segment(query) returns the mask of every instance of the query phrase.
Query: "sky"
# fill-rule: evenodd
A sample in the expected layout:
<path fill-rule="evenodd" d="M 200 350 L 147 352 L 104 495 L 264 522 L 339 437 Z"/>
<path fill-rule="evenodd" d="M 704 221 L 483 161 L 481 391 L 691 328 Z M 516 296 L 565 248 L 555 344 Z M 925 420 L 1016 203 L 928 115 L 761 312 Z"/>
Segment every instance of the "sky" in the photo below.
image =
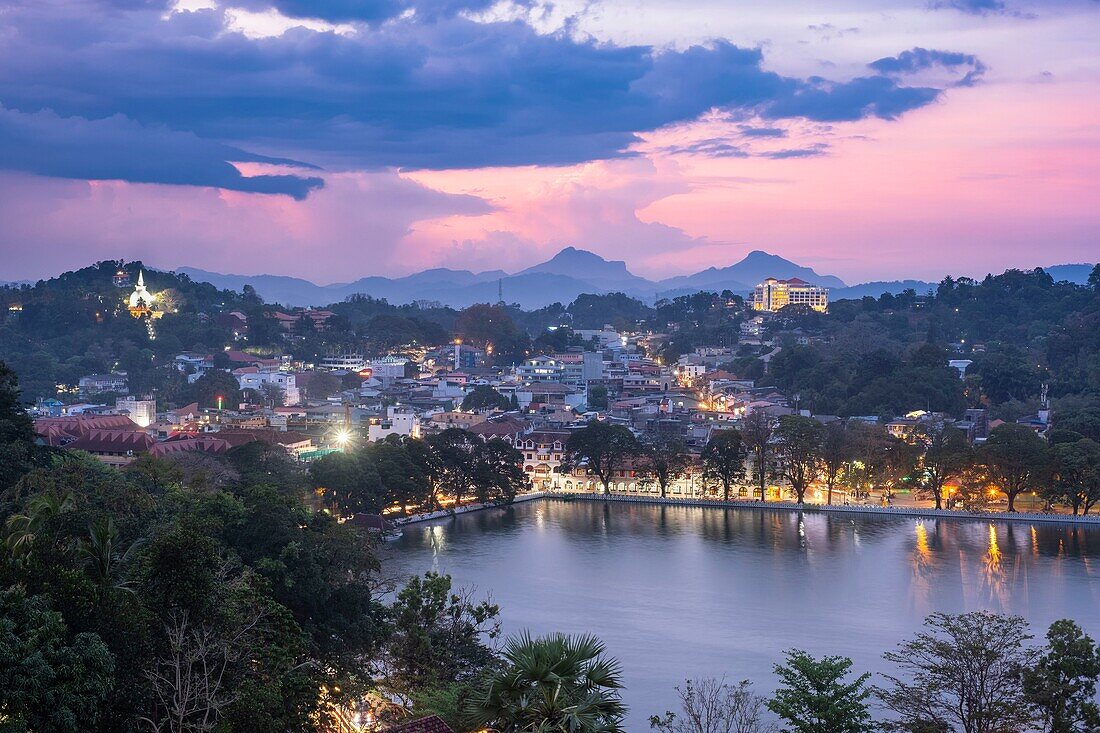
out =
<path fill-rule="evenodd" d="M 163 268 L 190 266 L 224 273 L 296 275 L 322 284 L 436 268 L 519 270 L 571 245 L 626 262 L 634 273 L 656 279 L 732 264 L 758 248 L 852 281 L 967 275 L 1100 259 L 1100 0 L 768 0 L 201 0 L 0 0 L 0 280 L 34 279 L 106 259 L 138 259 Z"/>

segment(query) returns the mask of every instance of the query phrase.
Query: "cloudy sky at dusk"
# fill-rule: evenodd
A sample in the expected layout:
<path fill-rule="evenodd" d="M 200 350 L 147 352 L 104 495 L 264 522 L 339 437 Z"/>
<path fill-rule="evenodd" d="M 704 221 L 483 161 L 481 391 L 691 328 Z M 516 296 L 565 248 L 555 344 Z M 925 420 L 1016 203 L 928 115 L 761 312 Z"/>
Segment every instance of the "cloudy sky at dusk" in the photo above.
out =
<path fill-rule="evenodd" d="M 771 0 L 767 3 L 715 0 L 170 0 L 0 0 L 0 280 L 34 278 L 108 258 L 142 259 L 161 268 L 188 265 L 222 272 L 294 274 L 323 283 L 440 267 L 518 270 L 572 244 L 627 263 L 637 274 L 657 278 L 733 263 L 751 249 L 764 249 L 851 281 L 984 273 L 1002 268 L 1100 260 L 1100 3 L 1096 0 Z"/>

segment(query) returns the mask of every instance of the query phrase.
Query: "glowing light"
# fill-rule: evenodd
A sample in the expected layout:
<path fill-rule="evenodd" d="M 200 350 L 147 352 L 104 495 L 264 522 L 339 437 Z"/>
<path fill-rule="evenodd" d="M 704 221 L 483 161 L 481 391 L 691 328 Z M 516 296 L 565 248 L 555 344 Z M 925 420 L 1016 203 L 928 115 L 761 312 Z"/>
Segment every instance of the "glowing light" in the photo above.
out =
<path fill-rule="evenodd" d="M 352 437 L 351 432 L 345 429 L 341 429 L 335 433 L 333 440 L 335 444 L 342 448 L 346 447 L 350 444 Z"/>

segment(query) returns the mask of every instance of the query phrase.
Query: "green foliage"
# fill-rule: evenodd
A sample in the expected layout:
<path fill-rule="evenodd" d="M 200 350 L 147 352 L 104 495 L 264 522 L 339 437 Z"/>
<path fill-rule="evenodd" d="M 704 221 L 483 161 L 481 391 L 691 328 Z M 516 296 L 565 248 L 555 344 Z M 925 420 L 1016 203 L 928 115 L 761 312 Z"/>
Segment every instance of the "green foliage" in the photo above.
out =
<path fill-rule="evenodd" d="M 295 465 L 252 443 L 228 458 L 239 470 L 223 466 L 227 481 L 207 482 L 199 492 L 183 488 L 190 480 L 166 480 L 166 468 L 152 461 L 125 473 L 78 454 L 58 456 L 48 468 L 32 468 L 0 504 L 6 542 L 0 556 L 0 587 L 26 588 L 27 603 L 5 594 L 0 622 L 0 716 L 33 730 L 71 730 L 120 733 L 173 720 L 187 721 L 184 730 L 312 730 L 322 685 L 355 693 L 364 691 L 363 660 L 376 658 L 385 634 L 384 608 L 372 597 L 373 544 L 351 526 L 306 508 L 303 481 Z M 25 658 L 22 667 L 12 668 L 4 656 Z M 39 655 L 23 646 L 34 643 L 43 647 Z M 20 678 L 9 685 L 7 674 Z M 40 630 L 20 631 L 29 624 Z"/>
<path fill-rule="evenodd" d="M 39 733 L 76 733 L 92 729 L 98 718 L 106 712 L 103 705 L 112 682 L 114 659 L 99 636 L 93 633 L 70 633 L 61 614 L 51 609 L 48 598 L 40 595 L 28 597 L 21 588 L 0 590 L 0 732 L 9 733 L 32 731 Z"/>
<path fill-rule="evenodd" d="M 925 346 L 904 358 L 884 349 L 860 352 L 831 347 L 794 345 L 783 348 L 769 363 L 768 375 L 779 388 L 790 394 L 800 393 L 801 404 L 819 413 L 847 416 L 858 415 L 898 415 L 916 409 L 943 412 L 954 415 L 961 414 L 966 407 L 962 384 L 957 371 L 947 365 L 947 354 L 941 349 L 936 349 L 937 360 L 930 360 Z"/>
<path fill-rule="evenodd" d="M 1080 438 L 1079 440 L 1054 444 L 1050 446 L 1051 481 L 1043 490 L 1043 494 L 1048 500 L 1070 506 L 1074 515 L 1081 513 L 1088 514 L 1090 510 L 1100 499 L 1100 444 L 1090 438 Z"/>
<path fill-rule="evenodd" d="M 493 357 L 503 363 L 513 363 L 522 360 L 529 353 L 530 342 L 526 333 L 516 326 L 506 308 L 498 305 L 476 304 L 463 310 L 455 320 L 454 333 L 463 340 L 484 347 L 493 346 Z"/>
<path fill-rule="evenodd" d="M 780 418 L 779 425 L 775 432 L 778 450 L 781 457 L 776 473 L 788 482 L 795 493 L 798 503 L 803 503 L 806 490 L 819 473 L 822 466 L 822 450 L 825 433 L 824 426 L 812 418 L 799 415 L 785 415 Z"/>
<path fill-rule="evenodd" d="M 488 645 L 500 634 L 499 608 L 489 600 L 476 601 L 469 591 L 453 589 L 451 576 L 428 572 L 422 577 L 413 576 L 399 592 L 388 614 L 389 636 L 384 650 L 385 670 L 384 687 L 393 694 L 407 696 L 453 684 L 468 682 L 497 661 L 495 651 Z"/>
<path fill-rule="evenodd" d="M 610 493 L 609 485 L 616 471 L 620 470 L 626 461 L 640 452 L 640 445 L 630 430 L 623 426 L 595 420 L 590 420 L 585 427 L 571 433 L 564 448 L 567 455 L 566 466 L 582 465 L 600 480 L 606 494 Z"/>
<path fill-rule="evenodd" d="M 575 301 L 568 306 L 567 311 L 572 319 L 573 329 L 598 329 L 608 325 L 620 330 L 633 330 L 639 322 L 653 315 L 653 310 L 640 301 L 629 297 L 621 293 L 611 293 L 603 295 L 582 294 L 578 296 Z"/>
<path fill-rule="evenodd" d="M 1041 489 L 1048 476 L 1049 466 L 1049 456 L 1046 442 L 1027 426 L 1007 423 L 993 429 L 985 442 L 976 452 L 976 462 L 982 467 L 989 482 L 1008 497 L 1008 511 L 1015 512 L 1015 500 L 1023 492 Z"/>
<path fill-rule="evenodd" d="M 890 687 L 875 690 L 885 706 L 898 717 L 887 726 L 893 730 L 913 732 L 963 730 L 978 733 L 1025 730 L 1032 721 L 1032 714 L 1019 682 L 1021 671 L 1031 666 L 1036 654 L 1024 645 L 1031 638 L 1024 618 L 982 612 L 974 612 L 958 615 L 934 613 L 925 620 L 926 629 L 883 656 L 896 668 L 896 673 L 884 675 Z"/>
<path fill-rule="evenodd" d="M 504 411 L 510 410 L 510 403 L 508 399 L 492 387 L 487 385 L 478 385 L 464 397 L 460 407 L 465 411 L 477 411 L 498 409 Z"/>
<path fill-rule="evenodd" d="M 201 408 L 213 408 L 236 409 L 242 400 L 242 396 L 237 379 L 228 372 L 217 370 L 210 370 L 197 379 L 186 392 L 189 401 L 197 402 Z"/>
<path fill-rule="evenodd" d="M 681 441 L 660 436 L 648 436 L 640 445 L 637 464 L 643 483 L 653 482 L 658 486 L 661 496 L 665 497 L 670 483 L 684 475 L 692 465 L 691 457 L 686 447 Z"/>
<path fill-rule="evenodd" d="M 867 684 L 871 674 L 866 673 L 848 681 L 853 661 L 845 657 L 828 656 L 817 659 L 799 650 L 791 650 L 786 653 L 786 663 L 774 667 L 781 684 L 766 706 L 785 723 L 784 731 L 791 733 L 868 733 L 874 729 L 867 701 L 872 693 Z"/>
<path fill-rule="evenodd" d="M 937 509 L 943 508 L 944 488 L 947 481 L 960 475 L 973 464 L 973 454 L 963 432 L 946 423 L 932 423 L 919 425 L 915 432 L 915 437 L 923 449 L 915 474 L 917 485 L 920 491 L 933 497 Z"/>
<path fill-rule="evenodd" d="M 500 733 L 521 733 L 525 731 L 542 731 L 546 733 L 618 733 L 626 710 L 617 692 L 622 688 L 620 667 L 615 660 L 605 657 L 603 643 L 591 636 L 568 636 L 560 634 L 535 638 L 525 633 L 509 640 L 503 650 L 504 668 L 490 675 L 479 687 L 466 706 L 467 724 L 472 727 L 488 727 Z"/>
<path fill-rule="evenodd" d="M 32 422 L 20 404 L 20 394 L 15 373 L 0 360 L 0 492 L 13 486 L 24 473 L 29 470 L 38 451 L 33 447 L 34 434 Z"/>
<path fill-rule="evenodd" d="M 741 433 L 735 429 L 728 429 L 713 432 L 701 455 L 704 480 L 721 486 L 724 500 L 729 501 L 732 486 L 744 478 L 747 448 L 744 443 Z"/>
<path fill-rule="evenodd" d="M 593 411 L 606 411 L 609 406 L 609 396 L 607 387 L 602 385 L 590 385 L 587 389 L 587 409 Z"/>
<path fill-rule="evenodd" d="M 1097 683 L 1100 678 L 1100 649 L 1078 624 L 1070 620 L 1063 619 L 1052 623 L 1046 635 L 1047 645 L 1033 666 L 1024 670 L 1022 678 L 1023 691 L 1042 721 L 1045 729 L 1051 733 L 1087 733 L 1100 729 L 1100 708 L 1096 702 Z"/>

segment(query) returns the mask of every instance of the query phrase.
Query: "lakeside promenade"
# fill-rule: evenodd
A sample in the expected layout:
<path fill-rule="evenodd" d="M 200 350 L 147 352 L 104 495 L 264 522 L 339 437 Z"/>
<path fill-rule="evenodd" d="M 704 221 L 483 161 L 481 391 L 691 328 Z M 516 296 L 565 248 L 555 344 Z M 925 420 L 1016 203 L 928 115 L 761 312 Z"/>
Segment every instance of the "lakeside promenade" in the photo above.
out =
<path fill-rule="evenodd" d="M 1100 527 L 1100 515 L 1078 515 L 1026 512 L 979 512 L 913 507 L 891 507 L 860 505 L 799 504 L 785 501 L 766 502 L 738 500 L 724 501 L 716 499 L 682 498 L 617 494 L 606 495 L 595 493 L 540 491 L 517 495 L 513 503 L 538 500 L 577 501 L 604 503 L 635 504 L 715 508 L 744 511 L 780 511 L 842 515 L 869 515 L 939 519 L 955 519 L 971 521 L 1002 521 L 1040 523 L 1058 523 Z M 442 510 L 391 520 L 399 526 L 445 518 L 471 512 L 507 506 L 499 504 L 470 504 L 453 509 Z"/>

